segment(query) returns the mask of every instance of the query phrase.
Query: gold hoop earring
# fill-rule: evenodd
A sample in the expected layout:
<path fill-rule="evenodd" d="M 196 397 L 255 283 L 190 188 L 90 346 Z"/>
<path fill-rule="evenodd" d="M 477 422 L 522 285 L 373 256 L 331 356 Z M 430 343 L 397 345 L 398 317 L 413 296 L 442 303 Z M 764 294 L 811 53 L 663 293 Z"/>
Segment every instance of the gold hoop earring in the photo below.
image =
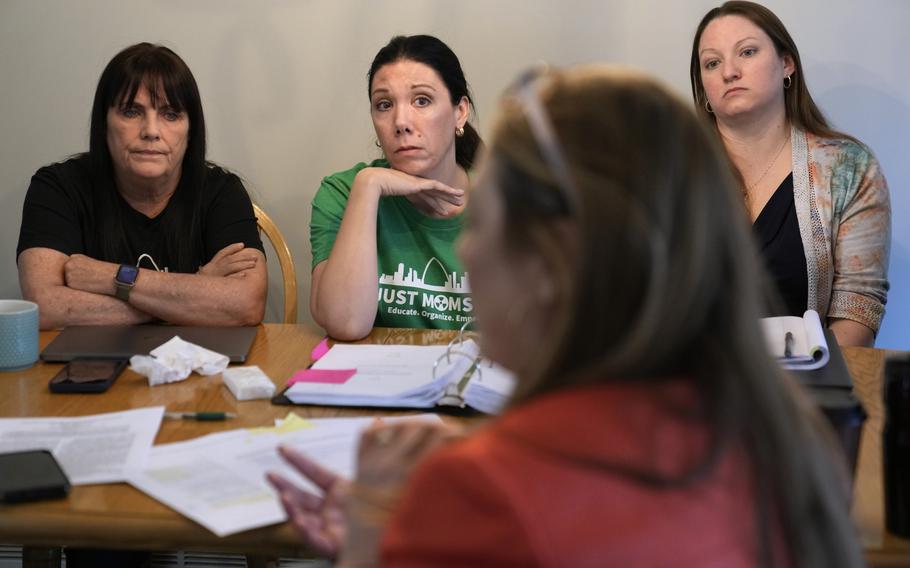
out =
<path fill-rule="evenodd" d="M 456 137 L 461 137 L 464 135 L 465 131 L 463 127 L 457 127 L 455 130 Z"/>
<path fill-rule="evenodd" d="M 789 75 L 784 78 L 783 83 L 784 89 L 788 89 L 790 88 L 792 84 L 792 80 L 790 75 Z"/>
<path fill-rule="evenodd" d="M 704 106 L 707 112 L 709 113 L 713 113 L 713 109 L 710 104 L 706 97 Z"/>
<path fill-rule="evenodd" d="M 374 141 L 375 146 L 379 148 L 382 148 L 382 146 L 379 140 L 378 139 Z"/>

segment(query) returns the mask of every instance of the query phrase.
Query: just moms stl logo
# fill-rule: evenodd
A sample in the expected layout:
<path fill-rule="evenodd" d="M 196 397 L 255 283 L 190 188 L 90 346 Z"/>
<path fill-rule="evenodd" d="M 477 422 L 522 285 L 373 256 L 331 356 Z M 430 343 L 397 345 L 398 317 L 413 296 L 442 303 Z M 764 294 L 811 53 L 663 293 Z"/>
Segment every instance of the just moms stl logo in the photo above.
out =
<path fill-rule="evenodd" d="M 427 262 L 421 272 L 400 262 L 394 274 L 381 274 L 379 280 L 379 302 L 389 314 L 408 316 L 420 316 L 429 319 L 440 319 L 449 321 L 464 322 L 473 319 L 471 313 L 473 309 L 467 273 L 448 272 L 444 266 L 437 258 L 433 257 Z"/>

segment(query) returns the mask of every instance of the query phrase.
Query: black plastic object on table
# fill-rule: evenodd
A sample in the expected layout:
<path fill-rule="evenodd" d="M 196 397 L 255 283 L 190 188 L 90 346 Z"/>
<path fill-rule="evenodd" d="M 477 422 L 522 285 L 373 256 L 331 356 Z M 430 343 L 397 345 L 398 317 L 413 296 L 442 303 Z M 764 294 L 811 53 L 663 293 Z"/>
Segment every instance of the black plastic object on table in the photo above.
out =
<path fill-rule="evenodd" d="M 889 532 L 904 537 L 910 538 L 910 354 L 890 357 L 885 361 L 883 387 L 885 410 L 885 421 L 883 433 L 883 462 L 885 498 L 886 527 Z"/>

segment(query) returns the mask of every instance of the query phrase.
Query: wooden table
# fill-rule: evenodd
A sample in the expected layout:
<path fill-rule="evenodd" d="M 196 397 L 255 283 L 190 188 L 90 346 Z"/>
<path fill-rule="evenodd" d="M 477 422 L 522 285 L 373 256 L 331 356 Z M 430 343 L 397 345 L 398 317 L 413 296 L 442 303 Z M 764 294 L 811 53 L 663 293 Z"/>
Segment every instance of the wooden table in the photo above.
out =
<path fill-rule="evenodd" d="M 37 546 L 79 545 L 87 547 L 152 549 L 157 550 L 199 550 L 293 557 L 306 556 L 306 551 L 287 525 L 276 525 L 221 538 L 125 483 L 72 487 L 69 499 L 0 507 L 0 542 Z M 237 413 L 240 417 L 225 422 L 163 421 L 155 442 L 164 443 L 180 441 L 222 430 L 273 425 L 275 419 L 293 411 L 304 417 L 362 416 L 370 412 L 338 408 L 272 405 L 268 400 L 238 402 L 223 385 L 220 376 L 204 377 L 192 375 L 187 381 L 150 388 L 144 378 L 127 369 L 109 391 L 99 395 L 49 393 L 46 383 L 63 365 L 40 363 L 25 371 L 0 373 L 0 417 L 53 416 L 80 416 L 163 404 L 171 411 L 223 410 Z M 310 351 L 324 335 L 315 327 L 265 323 L 259 329 L 247 363 L 257 365 L 281 387 L 294 371 L 310 364 Z M 422 343 L 433 344 L 446 343 L 455 333 L 376 329 L 364 342 Z M 42 350 L 57 332 L 41 332 Z"/>
<path fill-rule="evenodd" d="M 126 484 L 75 486 L 67 500 L 0 507 L 0 542 L 40 546 L 74 545 L 113 548 L 204 550 L 279 556 L 303 556 L 307 553 L 287 525 L 271 526 L 221 538 Z M 221 410 L 239 413 L 239 418 L 221 423 L 202 423 L 186 421 L 164 421 L 155 443 L 177 442 L 220 430 L 268 425 L 291 410 L 305 417 L 322 417 L 364 415 L 369 412 L 327 407 L 275 406 L 266 401 L 237 402 L 218 378 L 194 376 L 181 383 L 149 388 L 145 379 L 127 370 L 110 391 L 100 395 L 61 395 L 48 392 L 46 383 L 62 365 L 40 363 L 27 371 L 0 373 L 0 417 L 51 416 L 76 416 L 165 404 L 169 410 Z M 869 414 L 862 437 L 855 488 L 854 513 L 859 525 L 870 566 L 910 566 L 910 541 L 884 533 L 880 435 L 882 427 L 881 372 L 886 351 L 860 348 L 844 348 L 844 354 L 855 382 L 857 394 Z M 322 331 L 313 327 L 267 323 L 260 327 L 248 363 L 257 365 L 280 386 L 296 370 L 310 364 L 310 351 L 322 337 Z M 376 329 L 364 342 L 406 344 L 438 344 L 450 341 L 454 332 L 426 330 Z M 54 332 L 41 333 L 42 348 L 54 337 Z"/>
<path fill-rule="evenodd" d="M 841 348 L 854 382 L 855 395 L 862 401 L 868 415 L 861 439 L 854 490 L 853 515 L 859 528 L 869 566 L 910 567 L 910 540 L 897 537 L 884 530 L 884 499 L 882 469 L 882 446 L 883 410 L 882 373 L 887 351 L 867 348 Z"/>

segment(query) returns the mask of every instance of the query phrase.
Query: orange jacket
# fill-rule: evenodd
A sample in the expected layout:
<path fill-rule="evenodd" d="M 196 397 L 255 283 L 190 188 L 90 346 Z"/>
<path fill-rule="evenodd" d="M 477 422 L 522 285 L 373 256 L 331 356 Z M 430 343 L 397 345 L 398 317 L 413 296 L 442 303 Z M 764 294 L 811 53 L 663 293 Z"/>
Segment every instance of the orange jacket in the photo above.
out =
<path fill-rule="evenodd" d="M 546 395 L 515 408 L 468 439 L 438 451 L 418 466 L 382 538 L 381 549 L 383 566 L 534 566 L 571 567 L 691 566 L 736 568 L 756 565 L 758 536 L 750 470 L 742 451 L 730 449 L 707 475 L 681 488 L 662 489 L 631 478 L 619 468 L 671 475 L 683 473 L 702 460 L 708 442 L 704 425 L 677 412 L 694 404 L 691 388 L 681 380 L 654 386 L 616 383 L 566 390 Z"/>

